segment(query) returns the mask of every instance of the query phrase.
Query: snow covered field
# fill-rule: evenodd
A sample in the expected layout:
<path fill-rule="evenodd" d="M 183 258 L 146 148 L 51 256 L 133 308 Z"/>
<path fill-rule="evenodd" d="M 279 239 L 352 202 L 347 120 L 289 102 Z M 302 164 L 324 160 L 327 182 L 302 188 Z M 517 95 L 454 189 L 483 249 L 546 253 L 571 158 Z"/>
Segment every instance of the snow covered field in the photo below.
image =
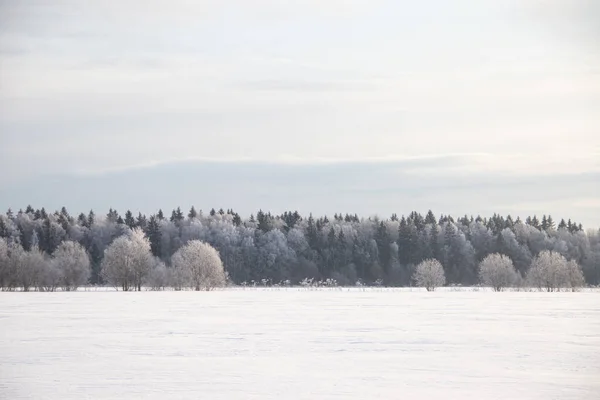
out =
<path fill-rule="evenodd" d="M 381 291 L 229 290 L 213 292 L 148 292 L 0 293 L 0 398 L 5 399 L 337 399 L 600 399 L 600 292 L 565 293 Z"/>

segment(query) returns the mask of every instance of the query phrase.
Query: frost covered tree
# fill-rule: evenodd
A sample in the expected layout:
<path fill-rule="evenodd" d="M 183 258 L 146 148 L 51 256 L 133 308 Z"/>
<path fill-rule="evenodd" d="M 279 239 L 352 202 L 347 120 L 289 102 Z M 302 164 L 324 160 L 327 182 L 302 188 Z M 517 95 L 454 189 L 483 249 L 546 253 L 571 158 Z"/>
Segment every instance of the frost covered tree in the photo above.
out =
<path fill-rule="evenodd" d="M 5 238 L 0 237 L 0 289 L 7 288 L 10 276 L 10 262 L 8 250 L 8 244 Z"/>
<path fill-rule="evenodd" d="M 83 247 L 78 243 L 71 241 L 65 241 L 59 245 L 53 254 L 52 265 L 57 270 L 60 275 L 60 283 L 65 291 L 77 290 L 78 287 L 87 283 L 91 275 L 91 268 L 89 256 Z"/>
<path fill-rule="evenodd" d="M 29 251 L 21 253 L 19 256 L 17 274 L 17 284 L 25 291 L 29 291 L 30 289 L 39 287 L 40 280 L 46 268 L 48 263 L 44 256 L 44 253 L 40 251 L 36 246 Z"/>
<path fill-rule="evenodd" d="M 141 286 L 154 261 L 150 248 L 150 244 L 148 240 L 141 229 L 137 228 L 127 234 L 116 239 L 113 242 L 105 251 L 102 263 L 102 275 L 106 281 L 116 287 L 121 287 L 123 291 L 136 290 L 141 291 Z"/>
<path fill-rule="evenodd" d="M 167 268 L 164 262 L 157 258 L 155 258 L 154 263 L 145 279 L 145 285 L 152 290 L 163 290 L 167 287 L 172 285 L 172 277 L 171 270 Z"/>
<path fill-rule="evenodd" d="M 218 252 L 215 248 L 208 244 L 195 239 L 182 247 L 173 255 L 171 262 L 179 281 L 179 287 L 193 287 L 196 291 L 203 290 L 210 290 L 216 287 L 221 287 L 226 285 L 226 276 L 222 262 Z"/>
<path fill-rule="evenodd" d="M 540 253 L 533 261 L 527 276 L 528 283 L 535 287 L 550 292 L 559 290 L 562 288 L 568 288 L 574 290 L 584 284 L 583 274 L 579 265 L 574 261 L 567 261 L 565 257 L 556 252 L 547 250 Z"/>
<path fill-rule="evenodd" d="M 492 287 L 494 291 L 501 291 L 505 288 L 514 285 L 518 278 L 518 276 L 511 259 L 508 256 L 497 253 L 489 255 L 483 259 L 479 265 L 479 275 L 481 283 L 487 286 Z"/>
<path fill-rule="evenodd" d="M 439 261 L 435 259 L 428 259 L 417 265 L 413 277 L 414 282 L 417 286 L 424 287 L 429 291 L 434 291 L 438 287 L 445 285 L 446 281 L 445 275 L 443 267 Z"/>
<path fill-rule="evenodd" d="M 581 266 L 576 262 L 576 261 L 572 260 L 567 262 L 567 277 L 569 286 L 571 291 L 575 291 L 579 288 L 585 286 L 585 280 Z"/>

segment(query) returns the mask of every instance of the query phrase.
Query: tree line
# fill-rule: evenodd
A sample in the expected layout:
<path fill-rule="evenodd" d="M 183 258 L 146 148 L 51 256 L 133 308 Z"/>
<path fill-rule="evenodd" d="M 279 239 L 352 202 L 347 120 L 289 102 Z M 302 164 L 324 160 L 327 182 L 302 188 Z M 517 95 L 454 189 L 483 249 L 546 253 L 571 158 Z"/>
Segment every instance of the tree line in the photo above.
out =
<path fill-rule="evenodd" d="M 8 281 L 31 285 L 25 277 L 44 264 L 44 280 L 68 289 L 81 284 L 115 284 L 114 276 L 106 272 L 112 268 L 118 272 L 124 261 L 114 256 L 116 245 L 121 246 L 121 254 L 132 247 L 124 241 L 136 240 L 148 247 L 138 270 L 132 266 L 126 274 L 126 289 L 135 289 L 143 285 L 193 287 L 189 272 L 175 274 L 179 251 L 194 241 L 204 243 L 217 250 L 226 278 L 233 284 L 296 284 L 309 281 L 331 281 L 341 285 L 366 285 L 407 286 L 415 284 L 416 267 L 427 260 L 437 260 L 442 267 L 446 284 L 471 285 L 483 282 L 480 265 L 488 256 L 496 254 L 510 260 L 515 270 L 515 277 L 526 278 L 541 255 L 548 252 L 576 265 L 580 269 L 587 284 L 596 285 L 600 282 L 600 231 L 585 232 L 581 224 L 563 219 L 557 224 L 551 216 L 519 218 L 495 214 L 486 218 L 467 216 L 457 218 L 447 215 L 436 217 L 432 210 L 423 215 L 415 211 L 400 217 L 395 214 L 385 219 L 376 217 L 362 218 L 355 214 L 315 217 L 291 211 L 276 215 L 261 210 L 245 219 L 233 210 L 213 209 L 206 214 L 193 207 L 185 214 L 180 208 L 173 210 L 168 217 L 160 210 L 148 217 L 140 212 L 136 217 L 129 209 L 123 216 L 111 208 L 106 215 L 97 216 L 94 211 L 73 217 L 65 207 L 52 213 L 29 206 L 24 210 L 0 215 L 0 282 L 4 288 Z M 21 278 L 8 277 L 10 254 L 18 254 Z M 76 266 L 85 263 L 84 258 L 89 262 L 78 275 Z"/>

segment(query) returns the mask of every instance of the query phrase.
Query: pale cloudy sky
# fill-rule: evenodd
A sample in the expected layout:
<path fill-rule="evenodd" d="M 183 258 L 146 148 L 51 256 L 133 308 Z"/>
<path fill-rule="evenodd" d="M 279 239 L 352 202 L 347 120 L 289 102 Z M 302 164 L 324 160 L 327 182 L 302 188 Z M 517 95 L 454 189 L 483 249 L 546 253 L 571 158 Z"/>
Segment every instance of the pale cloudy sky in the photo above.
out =
<path fill-rule="evenodd" d="M 520 215 L 550 213 L 579 220 L 589 226 L 600 227 L 600 3 L 593 0 L 426 0 L 422 1 L 332 0 L 67 1 L 0 1 L 0 208 L 33 206 L 106 209 L 110 207 L 139 209 L 145 212 L 177 206 L 232 207 L 248 214 L 259 207 L 277 212 L 291 208 L 319 213 L 348 212 L 386 215 L 433 208 L 436 213 L 510 213 Z"/>

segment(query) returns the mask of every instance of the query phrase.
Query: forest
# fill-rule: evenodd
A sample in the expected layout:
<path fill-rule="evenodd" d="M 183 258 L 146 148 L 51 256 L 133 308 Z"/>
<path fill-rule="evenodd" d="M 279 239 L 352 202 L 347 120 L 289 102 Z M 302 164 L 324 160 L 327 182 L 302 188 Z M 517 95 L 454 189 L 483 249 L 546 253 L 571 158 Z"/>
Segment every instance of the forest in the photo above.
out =
<path fill-rule="evenodd" d="M 524 277 L 537 255 L 546 250 L 554 252 L 580 265 L 587 285 L 598 285 L 600 281 L 600 230 L 585 230 L 581 224 L 563 219 L 557 223 L 551 216 L 516 218 L 496 214 L 490 217 L 466 216 L 457 218 L 447 215 L 436 216 L 431 210 L 424 215 L 415 211 L 399 217 L 396 213 L 387 219 L 346 214 L 316 217 L 291 211 L 276 215 L 261 210 L 245 219 L 233 210 L 213 209 L 206 213 L 193 207 L 186 213 L 179 207 L 166 216 L 162 210 L 148 216 L 127 211 L 122 215 L 111 208 L 106 215 L 97 215 L 93 210 L 73 217 L 66 208 L 52 212 L 29 206 L 25 209 L 0 215 L 0 238 L 9 248 L 19 248 L 24 254 L 35 253 L 39 260 L 78 254 L 64 243 L 77 243 L 88 254 L 91 272 L 85 283 L 96 285 L 105 284 L 101 270 L 106 251 L 115 240 L 134 231 L 139 232 L 148 243 L 155 260 L 170 269 L 174 253 L 191 241 L 206 242 L 218 251 L 230 283 L 238 285 L 253 285 L 296 284 L 307 280 L 334 281 L 340 285 L 357 285 L 411 286 L 415 267 L 424 260 L 437 259 L 443 267 L 447 285 L 473 285 L 478 283 L 478 266 L 487 256 L 497 253 L 509 257 L 519 275 Z"/>

